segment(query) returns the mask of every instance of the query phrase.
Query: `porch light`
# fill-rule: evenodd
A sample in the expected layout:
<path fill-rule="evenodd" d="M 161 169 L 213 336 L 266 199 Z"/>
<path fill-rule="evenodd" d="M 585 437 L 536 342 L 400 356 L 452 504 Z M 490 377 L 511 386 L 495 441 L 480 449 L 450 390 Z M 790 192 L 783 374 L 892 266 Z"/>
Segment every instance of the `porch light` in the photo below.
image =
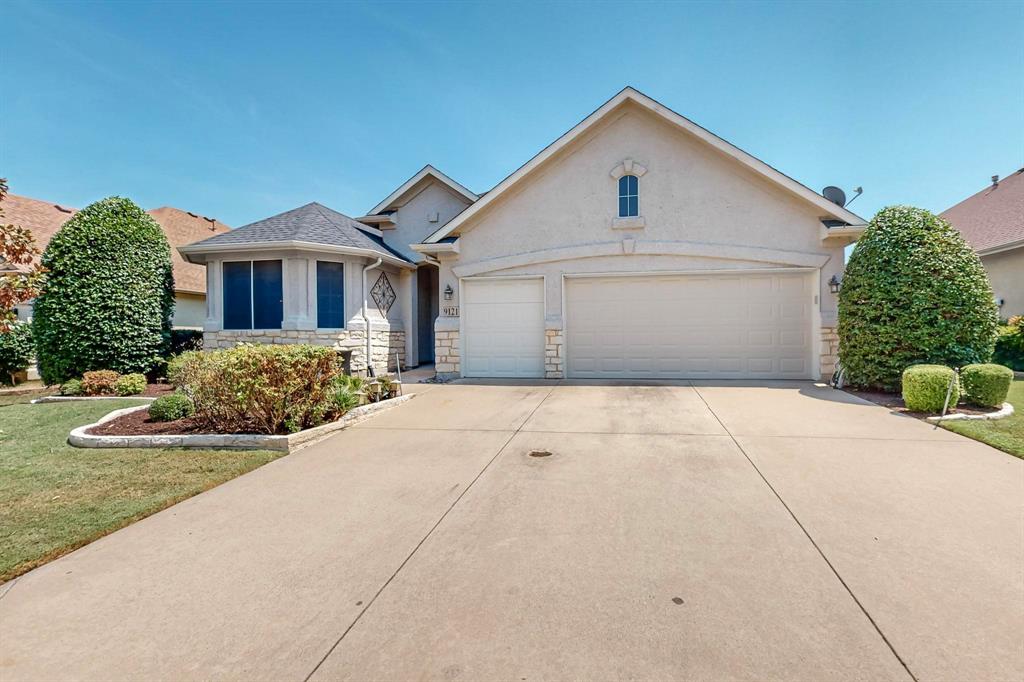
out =
<path fill-rule="evenodd" d="M 453 289 L 450 284 L 446 284 L 443 294 L 444 294 L 444 300 L 448 301 L 452 300 L 454 293 Z"/>
<path fill-rule="evenodd" d="M 829 285 L 830 292 L 834 294 L 838 294 L 840 290 L 841 286 L 841 281 L 837 275 L 833 275 L 828 283 Z"/>

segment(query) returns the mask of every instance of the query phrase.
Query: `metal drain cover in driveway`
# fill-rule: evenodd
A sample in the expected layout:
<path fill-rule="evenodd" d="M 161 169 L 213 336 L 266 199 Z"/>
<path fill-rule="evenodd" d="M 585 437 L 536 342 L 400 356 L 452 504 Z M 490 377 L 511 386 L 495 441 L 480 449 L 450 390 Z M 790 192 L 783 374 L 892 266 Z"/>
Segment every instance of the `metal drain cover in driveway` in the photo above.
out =
<path fill-rule="evenodd" d="M 552 455 L 551 451 L 541 450 L 534 450 L 529 453 L 529 457 L 539 458 L 548 457 Z"/>

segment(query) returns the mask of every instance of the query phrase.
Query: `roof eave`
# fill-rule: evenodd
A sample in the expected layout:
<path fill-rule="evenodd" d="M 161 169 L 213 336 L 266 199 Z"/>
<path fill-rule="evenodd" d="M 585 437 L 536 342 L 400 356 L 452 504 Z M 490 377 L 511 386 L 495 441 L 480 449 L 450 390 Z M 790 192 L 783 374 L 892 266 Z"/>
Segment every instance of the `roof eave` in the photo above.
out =
<path fill-rule="evenodd" d="M 422 243 L 410 244 L 410 248 L 418 253 L 429 255 L 434 255 L 444 253 L 449 253 L 460 254 L 459 241 L 456 240 L 451 242 L 435 243 Z"/>
<path fill-rule="evenodd" d="M 1024 247 L 1024 239 L 1022 239 L 1013 241 L 979 250 L 976 253 L 980 256 L 985 256 L 992 255 Z"/>
<path fill-rule="evenodd" d="M 831 202 L 826 198 L 693 122 L 633 88 L 628 86 L 567 132 L 554 141 L 460 214 L 425 239 L 425 243 L 434 243 L 451 234 L 504 193 L 509 188 L 572 142 L 612 111 L 628 100 L 637 104 L 684 129 L 723 153 L 764 176 L 823 210 L 825 214 L 853 225 L 866 223 L 863 218 Z"/>
<path fill-rule="evenodd" d="M 207 255 L 243 251 L 266 251 L 288 249 L 307 251 L 314 251 L 371 258 L 381 258 L 385 262 L 402 268 L 415 269 L 416 265 L 406 260 L 382 251 L 345 246 L 324 244 L 294 240 L 268 242 L 236 242 L 228 244 L 207 244 L 200 243 L 178 247 L 178 251 L 189 263 L 205 264 Z"/>

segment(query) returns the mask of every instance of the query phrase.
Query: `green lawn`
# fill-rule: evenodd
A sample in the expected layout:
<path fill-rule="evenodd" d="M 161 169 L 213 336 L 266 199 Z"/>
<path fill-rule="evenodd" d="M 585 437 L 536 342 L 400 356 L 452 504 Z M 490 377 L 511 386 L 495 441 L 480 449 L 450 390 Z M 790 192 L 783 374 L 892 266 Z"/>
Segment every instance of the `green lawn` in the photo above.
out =
<path fill-rule="evenodd" d="M 1011 386 L 1007 401 L 1014 405 L 1015 412 L 1011 417 L 993 421 L 958 421 L 942 423 L 944 428 L 990 445 L 1018 457 L 1024 458 L 1024 380 L 1015 380 Z"/>
<path fill-rule="evenodd" d="M 0 406 L 0 583 L 126 525 L 277 458 L 283 453 L 259 451 L 234 451 L 81 449 L 67 445 L 66 438 L 73 427 L 93 422 L 111 410 L 138 404 L 137 400 L 126 399 L 117 401 L 56 403 L 35 405 L 22 403 Z"/>

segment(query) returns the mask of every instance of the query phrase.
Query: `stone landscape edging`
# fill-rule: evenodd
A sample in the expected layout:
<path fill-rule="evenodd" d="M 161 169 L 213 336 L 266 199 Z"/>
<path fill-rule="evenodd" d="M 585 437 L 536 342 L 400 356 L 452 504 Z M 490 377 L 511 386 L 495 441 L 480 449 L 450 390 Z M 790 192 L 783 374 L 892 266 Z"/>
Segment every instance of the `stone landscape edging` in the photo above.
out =
<path fill-rule="evenodd" d="M 927 421 L 936 422 L 976 420 L 996 420 L 1008 417 L 1014 414 L 1014 408 L 1012 404 L 1008 402 L 1004 402 L 999 410 L 990 413 L 982 414 L 972 414 L 958 413 L 944 416 L 935 416 L 927 417 Z"/>
<path fill-rule="evenodd" d="M 122 416 L 139 410 L 148 409 L 148 405 L 141 405 L 112 411 L 94 423 L 72 429 L 68 439 L 70 445 L 81 448 L 159 448 L 265 450 L 292 452 L 364 420 L 381 411 L 393 408 L 413 398 L 416 394 L 410 394 L 354 408 L 336 421 L 289 435 L 235 434 L 173 434 L 151 435 L 103 435 L 87 434 L 88 430 Z"/>

